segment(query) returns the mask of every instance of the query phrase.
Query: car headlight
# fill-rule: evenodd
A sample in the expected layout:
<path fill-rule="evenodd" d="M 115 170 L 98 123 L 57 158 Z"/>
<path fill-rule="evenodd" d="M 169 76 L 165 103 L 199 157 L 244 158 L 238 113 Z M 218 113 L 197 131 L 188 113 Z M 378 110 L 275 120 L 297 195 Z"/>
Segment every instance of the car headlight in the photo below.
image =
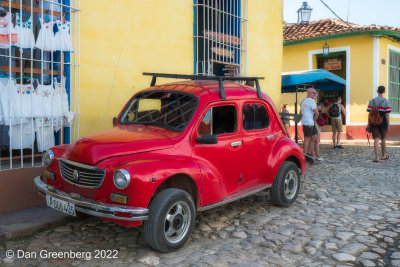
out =
<path fill-rule="evenodd" d="M 48 151 L 43 152 L 42 157 L 42 164 L 47 167 L 51 165 L 53 163 L 54 159 L 54 153 L 50 150 L 46 150 Z"/>
<path fill-rule="evenodd" d="M 130 183 L 131 177 L 130 179 L 130 175 L 128 171 L 123 169 L 118 169 L 120 170 L 115 171 L 113 176 L 114 184 L 118 189 L 123 189 L 127 188 Z"/>

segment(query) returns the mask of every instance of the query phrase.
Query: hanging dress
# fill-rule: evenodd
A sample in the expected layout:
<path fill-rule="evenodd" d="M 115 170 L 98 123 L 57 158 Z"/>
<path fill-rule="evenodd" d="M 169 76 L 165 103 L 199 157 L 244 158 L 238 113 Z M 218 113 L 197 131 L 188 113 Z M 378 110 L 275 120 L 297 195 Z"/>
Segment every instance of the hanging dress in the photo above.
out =
<path fill-rule="evenodd" d="M 32 16 L 28 17 L 30 18 L 24 22 L 22 20 L 20 17 L 19 13 L 15 13 L 16 19 L 15 32 L 16 32 L 18 36 L 18 40 L 15 45 L 16 46 L 21 48 L 26 49 L 34 48 L 35 44 L 34 33 L 33 35 L 32 24 Z"/>
<path fill-rule="evenodd" d="M 17 42 L 18 38 L 12 23 L 11 19 L 11 15 L 8 11 L 5 17 L 0 17 L 0 48 L 9 48 L 10 46 L 10 42 L 11 40 L 11 45 Z"/>
<path fill-rule="evenodd" d="M 37 146 L 39 152 L 46 150 L 55 145 L 54 129 L 56 120 L 52 118 L 55 116 L 56 111 L 54 110 L 56 107 L 55 101 L 56 101 L 55 91 L 52 84 L 48 85 L 38 84 L 36 91 L 39 96 L 38 102 L 40 103 L 42 116 L 35 118 L 35 129 Z"/>
<path fill-rule="evenodd" d="M 54 85 L 56 97 L 56 102 L 58 106 L 56 109 L 57 115 L 60 116 L 57 122 L 58 129 L 60 129 L 63 127 L 69 126 L 73 118 L 74 117 L 72 112 L 70 112 L 68 97 L 68 95 L 66 91 L 65 82 L 65 77 L 61 77 L 61 82 L 57 82 L 57 78 L 54 78 Z"/>
<path fill-rule="evenodd" d="M 31 104 L 32 104 L 31 95 L 34 88 L 32 84 L 23 85 L 17 84 L 16 88 L 16 92 L 9 97 L 14 98 L 15 107 L 12 121 L 18 124 L 11 125 L 9 130 L 10 144 L 11 149 L 15 149 L 32 148 L 34 141 L 35 136 L 34 131 L 34 125 L 31 114 L 32 107 Z"/>
<path fill-rule="evenodd" d="M 73 51 L 70 33 L 71 24 L 69 21 L 65 21 L 63 25 L 60 20 L 56 20 L 55 22 L 58 29 L 58 30 L 55 35 L 55 43 L 56 43 L 55 47 L 57 51 L 67 51 L 65 52 Z"/>
<path fill-rule="evenodd" d="M 41 27 L 36 41 L 35 47 L 44 51 L 52 52 L 55 51 L 55 43 L 53 31 L 53 21 L 51 21 L 47 22 L 40 18 L 40 23 Z"/>

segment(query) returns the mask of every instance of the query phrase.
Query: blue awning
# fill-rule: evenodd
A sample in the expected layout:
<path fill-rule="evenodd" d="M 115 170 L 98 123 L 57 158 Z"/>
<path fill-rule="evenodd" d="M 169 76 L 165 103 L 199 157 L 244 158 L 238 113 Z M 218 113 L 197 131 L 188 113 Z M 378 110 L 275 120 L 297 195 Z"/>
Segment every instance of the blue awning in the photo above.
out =
<path fill-rule="evenodd" d="M 290 72 L 286 72 L 282 73 L 282 88 L 281 93 L 287 93 L 296 92 L 296 88 L 313 87 L 322 91 L 341 90 L 345 89 L 346 81 L 340 77 L 328 71 L 321 69 L 315 69 L 317 70 L 302 71 Z"/>

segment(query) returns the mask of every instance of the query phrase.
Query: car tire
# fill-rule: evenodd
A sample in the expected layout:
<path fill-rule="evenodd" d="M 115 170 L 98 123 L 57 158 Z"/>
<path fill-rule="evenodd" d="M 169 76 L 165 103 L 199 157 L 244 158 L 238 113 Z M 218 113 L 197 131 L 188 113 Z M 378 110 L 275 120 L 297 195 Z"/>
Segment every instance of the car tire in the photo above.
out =
<path fill-rule="evenodd" d="M 149 246 L 153 248 L 154 250 L 165 253 L 177 250 L 185 244 L 193 230 L 195 222 L 195 204 L 190 194 L 182 190 L 173 188 L 169 188 L 158 193 L 149 205 L 149 218 L 144 223 L 144 237 Z"/>
<path fill-rule="evenodd" d="M 273 182 L 271 190 L 271 199 L 274 205 L 279 206 L 286 207 L 293 203 L 296 199 L 298 195 L 300 187 L 300 174 L 298 166 L 292 162 L 286 161 L 282 163 L 282 164 Z"/>

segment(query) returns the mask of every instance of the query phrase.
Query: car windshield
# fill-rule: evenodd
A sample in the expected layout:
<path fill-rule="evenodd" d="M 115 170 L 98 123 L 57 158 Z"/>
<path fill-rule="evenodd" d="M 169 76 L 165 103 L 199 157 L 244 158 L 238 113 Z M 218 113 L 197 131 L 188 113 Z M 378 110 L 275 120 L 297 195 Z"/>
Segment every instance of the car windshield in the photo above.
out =
<path fill-rule="evenodd" d="M 120 121 L 121 124 L 138 124 L 153 125 L 173 130 L 174 131 L 180 131 L 184 129 L 189 122 L 197 106 L 197 100 L 195 96 L 186 93 L 171 91 L 150 91 L 146 92 L 140 93 L 133 98 L 127 106 L 122 115 Z"/>

